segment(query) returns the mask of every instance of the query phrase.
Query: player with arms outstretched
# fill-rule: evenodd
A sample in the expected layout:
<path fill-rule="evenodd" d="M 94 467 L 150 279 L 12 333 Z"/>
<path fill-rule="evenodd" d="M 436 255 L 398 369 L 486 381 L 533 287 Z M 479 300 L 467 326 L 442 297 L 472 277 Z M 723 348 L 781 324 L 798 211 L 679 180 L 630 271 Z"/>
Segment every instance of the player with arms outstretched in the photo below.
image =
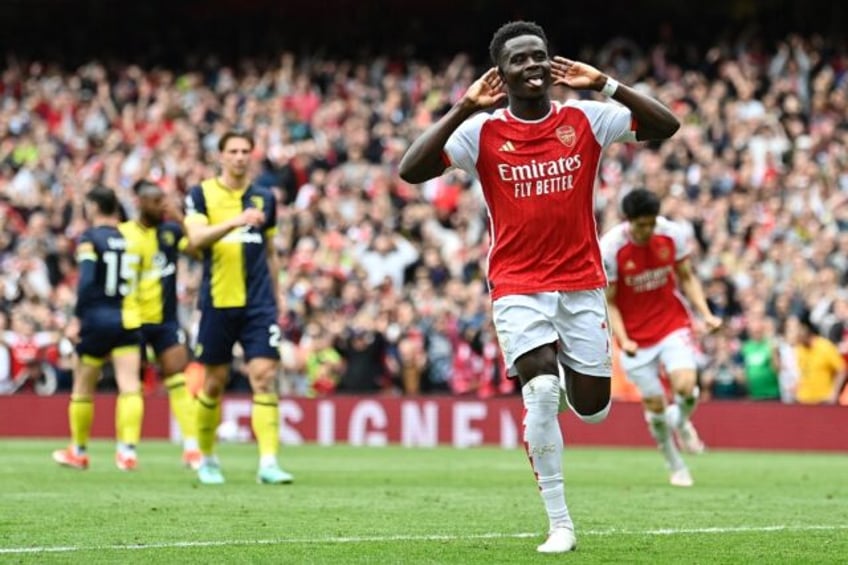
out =
<path fill-rule="evenodd" d="M 494 64 L 439 121 L 428 128 L 411 146 L 400 163 L 400 174 L 406 181 L 419 183 L 442 174 L 446 167 L 458 167 L 479 178 L 489 213 L 492 244 L 487 275 L 493 301 L 493 319 L 508 368 L 520 378 L 525 409 L 524 441 L 549 520 L 549 536 L 537 551 L 545 553 L 567 552 L 577 546 L 573 523 L 566 505 L 562 466 L 563 440 L 557 416 L 566 399 L 578 417 L 590 423 L 604 421 L 610 409 L 611 362 L 604 290 L 606 284 L 593 212 L 595 178 L 602 150 L 613 142 L 668 138 L 680 125 L 666 107 L 584 63 L 549 55 L 547 38 L 541 27 L 531 22 L 511 22 L 498 29 L 490 43 L 490 54 Z M 549 96 L 552 84 L 600 92 L 620 103 L 585 101 L 553 102 Z M 484 113 L 507 99 L 508 107 Z"/>
<path fill-rule="evenodd" d="M 703 445 L 690 419 L 698 400 L 696 353 L 689 310 L 677 290 L 678 284 L 710 330 L 718 329 L 723 321 L 711 313 L 699 281 L 692 271 L 686 234 L 682 227 L 659 215 L 661 203 L 657 195 L 645 189 L 635 189 L 622 199 L 622 210 L 627 221 L 614 227 L 602 237 L 601 247 L 609 281 L 607 295 L 611 327 L 621 349 L 621 364 L 628 377 L 640 390 L 648 427 L 666 461 L 672 486 L 692 487 L 693 479 L 679 452 L 672 436 L 677 434 L 683 448 L 694 453 L 703 452 Z M 677 402 L 668 406 L 660 377 L 661 369 L 668 375 Z"/>
<path fill-rule="evenodd" d="M 179 251 L 186 251 L 187 243 L 181 223 L 183 214 L 174 206 L 167 207 L 166 197 L 161 187 L 143 179 L 134 185 L 138 215 L 136 219 L 122 223 L 120 228 L 140 255 L 141 278 L 138 291 L 141 313 L 143 346 L 152 348 L 160 368 L 168 392 L 170 408 L 179 425 L 183 440 L 183 464 L 197 470 L 202 458 L 198 447 L 193 398 L 187 389 L 184 372 L 189 359 L 184 330 L 180 328 L 177 316 L 177 267 Z M 171 220 L 165 221 L 167 208 L 167 214 Z"/>
<path fill-rule="evenodd" d="M 116 434 L 118 442 L 115 460 L 119 469 L 129 471 L 137 468 L 136 446 L 140 439 L 143 414 L 143 402 L 140 383 L 140 332 L 141 318 L 137 292 L 140 275 L 140 258 L 118 226 L 119 202 L 113 190 L 105 187 L 95 187 L 86 196 L 86 214 L 92 226 L 81 235 L 76 252 L 79 270 L 75 315 L 79 320 L 78 357 L 74 371 L 69 413 L 71 444 L 68 448 L 55 451 L 52 458 L 59 464 L 78 469 L 87 469 L 90 461 L 86 450 L 94 415 L 93 397 L 106 357 L 111 356 L 119 393 L 116 411 Z"/>
<path fill-rule="evenodd" d="M 204 458 L 197 474 L 201 484 L 220 484 L 225 481 L 214 451 L 216 429 L 220 422 L 220 401 L 229 376 L 234 344 L 239 342 L 243 351 L 249 380 L 254 393 L 251 422 L 259 449 L 260 458 L 257 481 L 267 484 L 291 483 L 294 478 L 278 466 L 279 432 L 279 401 L 276 389 L 279 360 L 278 291 L 277 284 L 279 267 L 272 239 L 276 231 L 276 204 L 274 194 L 252 185 L 248 178 L 249 156 L 254 146 L 252 138 L 245 133 L 227 132 L 219 141 L 221 174 L 192 188 L 187 198 L 185 223 L 190 247 L 202 253 L 203 275 L 199 299 L 201 316 L 197 339 L 197 357 L 205 365 L 205 380 L 196 403 L 199 445 Z"/>

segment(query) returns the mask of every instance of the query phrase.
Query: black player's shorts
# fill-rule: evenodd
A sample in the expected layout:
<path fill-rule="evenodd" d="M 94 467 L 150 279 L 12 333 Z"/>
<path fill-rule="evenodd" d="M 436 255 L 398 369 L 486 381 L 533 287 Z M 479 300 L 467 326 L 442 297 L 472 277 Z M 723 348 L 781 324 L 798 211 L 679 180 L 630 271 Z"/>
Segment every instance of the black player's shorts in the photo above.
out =
<path fill-rule="evenodd" d="M 157 324 L 144 324 L 141 328 L 141 333 L 144 346 L 151 346 L 154 352 L 157 357 L 175 345 L 185 344 L 185 335 L 177 321 L 168 321 Z"/>
<path fill-rule="evenodd" d="M 211 308 L 202 310 L 195 352 L 196 358 L 205 365 L 229 364 L 233 358 L 232 350 L 235 343 L 239 342 L 244 352 L 245 361 L 257 358 L 280 359 L 279 351 L 281 330 L 277 323 L 276 308 L 264 309 L 230 308 L 218 309 Z"/>
<path fill-rule="evenodd" d="M 120 312 L 113 312 L 102 310 L 94 310 L 82 316 L 80 323 L 79 343 L 76 348 L 77 352 L 84 363 L 91 365 L 97 365 L 102 364 L 105 357 L 122 349 L 129 348 L 139 349 L 141 341 L 141 332 L 137 329 L 128 330 L 123 327 Z"/>

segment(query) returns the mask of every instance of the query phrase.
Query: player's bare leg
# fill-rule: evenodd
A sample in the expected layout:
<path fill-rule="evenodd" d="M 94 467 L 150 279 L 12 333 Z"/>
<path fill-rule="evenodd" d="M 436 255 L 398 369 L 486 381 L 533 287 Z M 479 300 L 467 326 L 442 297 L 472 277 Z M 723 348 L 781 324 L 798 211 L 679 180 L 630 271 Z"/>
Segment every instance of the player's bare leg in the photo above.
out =
<path fill-rule="evenodd" d="M 536 549 L 543 553 L 559 553 L 573 550 L 576 546 L 573 523 L 566 504 L 562 464 L 563 440 L 558 418 L 561 390 L 555 344 L 548 344 L 531 351 L 518 358 L 515 363 L 522 385 L 522 395 L 525 408 L 524 440 L 529 458 L 549 520 L 549 532 L 547 540 Z"/>
<path fill-rule="evenodd" d="M 587 423 L 600 423 L 607 417 L 611 406 L 611 379 L 607 378 L 581 374 L 568 367 L 561 365 L 565 378 L 565 386 L 568 402 L 577 416 Z"/>
<path fill-rule="evenodd" d="M 682 449 L 689 453 L 698 454 L 703 453 L 705 447 L 691 421 L 691 416 L 697 405 L 699 394 L 699 389 L 697 385 L 697 376 L 696 369 L 687 369 L 673 370 L 669 375 L 675 399 L 675 404 L 669 408 L 672 412 L 672 424 L 677 435 Z"/>
<path fill-rule="evenodd" d="M 279 398 L 277 392 L 277 380 L 279 363 L 277 359 L 258 357 L 250 360 L 247 365 L 248 374 L 254 395 L 251 418 L 252 428 L 257 441 L 260 459 L 257 475 L 257 481 L 264 484 L 285 484 L 293 482 L 293 476 L 280 468 L 277 458 L 279 449 Z"/>

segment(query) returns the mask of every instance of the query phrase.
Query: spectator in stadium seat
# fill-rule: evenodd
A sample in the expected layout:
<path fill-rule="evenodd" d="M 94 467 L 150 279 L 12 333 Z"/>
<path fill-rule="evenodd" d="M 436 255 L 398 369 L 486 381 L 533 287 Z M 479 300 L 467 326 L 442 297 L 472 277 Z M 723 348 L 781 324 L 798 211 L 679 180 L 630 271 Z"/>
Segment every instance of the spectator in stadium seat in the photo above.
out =
<path fill-rule="evenodd" d="M 709 398 L 719 400 L 727 400 L 744 398 L 746 394 L 744 374 L 740 362 L 736 359 L 737 355 L 732 349 L 731 340 L 722 333 L 716 336 L 712 353 L 712 363 L 703 369 L 701 377 L 703 386 L 709 393 Z"/>
<path fill-rule="evenodd" d="M 13 393 L 15 389 L 12 377 L 12 367 L 10 349 L 4 340 L 0 338 L 0 394 L 9 394 Z M 4 311 L 0 310 L 0 335 L 8 329 L 8 316 Z"/>
<path fill-rule="evenodd" d="M 826 338 L 817 335 L 817 329 L 807 316 L 801 316 L 800 321 L 800 332 L 798 342 L 795 348 L 796 356 L 799 368 L 799 374 L 796 392 L 796 398 L 799 403 L 806 404 L 836 404 L 840 396 L 846 380 L 846 363 L 836 346 Z"/>
<path fill-rule="evenodd" d="M 778 356 L 780 364 L 778 375 L 781 401 L 788 404 L 796 402 L 796 394 L 800 368 L 798 362 L 796 350 L 801 331 L 799 317 L 791 316 L 785 322 L 782 335 L 777 338 Z"/>
<path fill-rule="evenodd" d="M 779 351 L 778 347 L 774 340 L 774 336 L 766 332 L 767 321 L 760 315 L 752 312 L 747 321 L 747 337 L 742 344 L 740 352 L 743 363 L 748 398 L 756 400 L 775 400 L 780 398 L 780 392 L 778 372 L 780 366 Z"/>
<path fill-rule="evenodd" d="M 334 347 L 342 356 L 345 363 L 337 389 L 340 394 L 353 394 L 387 392 L 392 389 L 392 377 L 387 369 L 387 341 L 385 335 L 377 328 L 372 320 L 361 315 L 349 326 L 336 335 Z"/>
<path fill-rule="evenodd" d="M 305 369 L 308 386 L 306 396 L 310 397 L 327 396 L 333 393 L 337 387 L 344 369 L 344 362 L 340 354 L 333 346 L 332 337 L 327 330 L 317 323 L 312 323 L 307 326 L 305 334 L 301 342 L 305 350 Z"/>
<path fill-rule="evenodd" d="M 379 287 L 387 281 L 398 291 L 403 287 L 405 270 L 418 260 L 420 254 L 413 245 L 400 235 L 385 233 L 381 231 L 375 234 L 370 246 L 360 248 L 356 252 L 357 259 L 367 274 L 367 282 L 373 288 Z"/>

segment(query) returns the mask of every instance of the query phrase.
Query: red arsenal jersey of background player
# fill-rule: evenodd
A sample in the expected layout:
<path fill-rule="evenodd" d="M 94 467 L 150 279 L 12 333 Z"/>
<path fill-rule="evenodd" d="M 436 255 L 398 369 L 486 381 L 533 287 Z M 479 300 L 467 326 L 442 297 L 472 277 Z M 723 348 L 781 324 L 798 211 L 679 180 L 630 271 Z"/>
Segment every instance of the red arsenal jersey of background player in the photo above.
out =
<path fill-rule="evenodd" d="M 663 217 L 657 217 L 657 223 L 652 236 L 645 245 L 637 245 L 630 238 L 628 222 L 617 225 L 604 235 L 601 241 L 604 264 L 611 283 L 616 282 L 616 304 L 621 312 L 628 337 L 643 348 L 657 343 L 673 331 L 692 326 L 689 311 L 678 290 L 674 267 L 688 255 L 687 236 L 680 226 Z"/>
<path fill-rule="evenodd" d="M 552 102 L 550 114 L 537 121 L 519 120 L 506 109 L 477 114 L 464 122 L 451 136 L 445 146 L 446 162 L 479 178 L 489 212 L 492 243 L 490 251 L 488 277 L 493 299 L 512 294 L 532 294 L 549 291 L 576 291 L 600 288 L 606 285 L 593 211 L 593 191 L 602 149 L 615 141 L 635 141 L 635 124 L 628 109 L 616 104 L 585 101 L 570 101 L 564 104 Z"/>

